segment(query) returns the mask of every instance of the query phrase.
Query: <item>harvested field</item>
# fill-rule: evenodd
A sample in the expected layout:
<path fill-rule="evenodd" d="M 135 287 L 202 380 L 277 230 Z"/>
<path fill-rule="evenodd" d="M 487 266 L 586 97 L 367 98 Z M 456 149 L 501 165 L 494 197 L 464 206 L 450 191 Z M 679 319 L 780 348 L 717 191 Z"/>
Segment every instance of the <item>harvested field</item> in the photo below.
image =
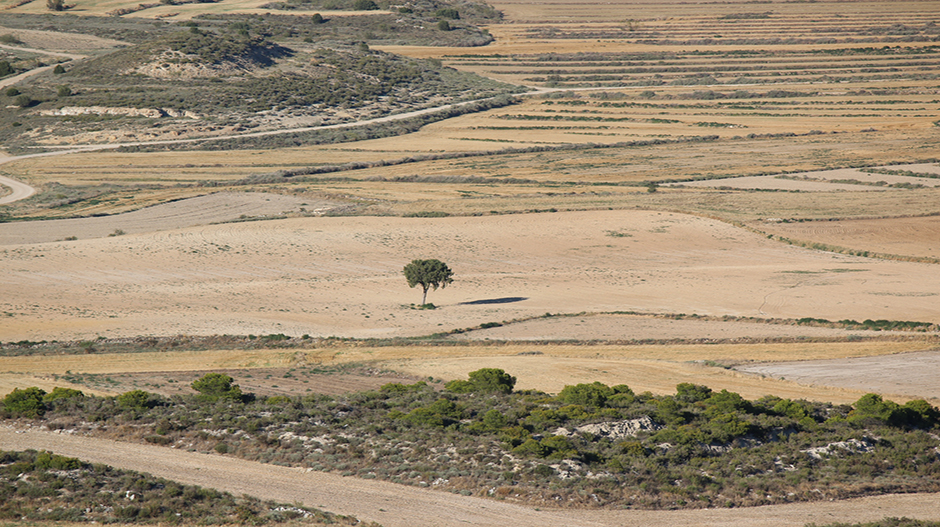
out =
<path fill-rule="evenodd" d="M 0 224 L 0 245 L 31 244 L 74 239 L 101 238 L 114 235 L 117 229 L 126 234 L 150 233 L 245 219 L 264 219 L 282 217 L 288 214 L 299 214 L 301 209 L 324 212 L 338 204 L 325 201 L 316 202 L 295 197 L 266 193 L 249 193 L 222 192 L 154 206 L 113 216 Z"/>
<path fill-rule="evenodd" d="M 126 45 L 126 43 L 117 40 L 101 38 L 96 36 L 52 31 L 17 29 L 0 26 L 0 34 L 12 34 L 27 47 L 40 49 L 55 52 L 82 53 L 87 52 L 98 52 Z M 37 5 L 41 2 L 33 2 Z"/>
<path fill-rule="evenodd" d="M 458 218 L 311 218 L 212 226 L 71 242 L 5 246 L 0 257 L 10 271 L 0 282 L 6 293 L 0 306 L 0 333 L 5 341 L 177 334 L 267 334 L 272 333 L 382 337 L 418 335 L 553 312 L 620 311 L 797 318 L 914 320 L 937 323 L 934 296 L 940 295 L 940 285 L 928 264 L 880 261 L 786 246 L 720 222 L 680 214 L 633 211 L 600 211 Z M 420 257 L 444 257 L 456 274 L 455 284 L 428 297 L 441 309 L 417 311 L 408 304 L 420 300 L 420 292 L 409 290 L 400 272 L 405 262 Z M 523 300 L 504 304 L 486 302 L 510 297 Z"/>
<path fill-rule="evenodd" d="M 816 338 L 847 338 L 871 336 L 873 332 L 835 328 L 742 321 L 675 319 L 635 315 L 617 315 L 599 314 L 535 319 L 501 326 L 464 332 L 450 337 L 457 340 L 490 340 L 533 341 L 566 339 L 583 341 L 600 340 L 614 341 L 623 340 L 656 340 L 679 339 L 701 340 Z M 910 334 L 905 332 L 893 332 L 898 335 Z"/>
<path fill-rule="evenodd" d="M 909 164 L 863 169 L 844 169 L 802 172 L 774 175 L 716 179 L 686 182 L 667 185 L 694 188 L 748 189 L 801 191 L 806 192 L 855 191 L 880 190 L 887 188 L 902 188 L 935 187 L 940 186 L 940 178 L 937 177 L 938 165 L 932 164 Z M 917 174 L 921 175 L 898 175 L 890 172 Z"/>
<path fill-rule="evenodd" d="M 940 258 L 940 248 L 936 240 L 940 239 L 940 217 L 934 216 L 920 217 L 799 222 L 791 223 L 775 222 L 754 224 L 755 228 L 767 233 L 795 240 L 811 240 L 817 242 L 867 250 L 879 253 L 917 257 Z"/>
<path fill-rule="evenodd" d="M 940 352 L 933 351 L 897 354 L 889 356 L 822 360 L 794 362 L 780 362 L 765 364 L 758 364 L 735 367 L 737 371 L 793 381 L 805 385 L 828 386 L 853 390 L 863 390 L 871 392 L 900 394 L 912 398 L 926 398 L 937 400 L 940 396 L 940 383 L 921 374 L 925 371 L 935 371 L 940 364 Z"/>

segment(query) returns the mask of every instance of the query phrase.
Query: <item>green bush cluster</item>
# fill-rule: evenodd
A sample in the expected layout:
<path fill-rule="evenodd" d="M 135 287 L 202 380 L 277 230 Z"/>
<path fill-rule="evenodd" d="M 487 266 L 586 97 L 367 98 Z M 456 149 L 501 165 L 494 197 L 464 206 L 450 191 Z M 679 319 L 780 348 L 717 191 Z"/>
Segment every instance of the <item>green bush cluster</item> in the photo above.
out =
<path fill-rule="evenodd" d="M 209 489 L 186 485 L 134 472 L 117 470 L 104 465 L 83 463 L 79 459 L 66 457 L 45 451 L 28 450 L 24 452 L 0 451 L 0 520 L 19 522 L 84 522 L 99 523 L 193 525 L 225 524 L 252 525 L 276 524 L 288 522 L 292 524 L 356 524 L 355 519 L 295 505 L 289 506 L 245 496 L 239 497 Z"/>
<path fill-rule="evenodd" d="M 679 384 L 674 395 L 635 394 L 628 386 L 587 383 L 566 387 L 555 396 L 534 390 L 515 390 L 516 379 L 501 369 L 488 368 L 471 372 L 465 380 L 451 381 L 442 392 L 426 383 L 389 383 L 376 390 L 336 396 L 312 395 L 232 403 L 228 400 L 206 401 L 204 394 L 151 399 L 159 404 L 127 410 L 115 397 L 68 397 L 47 401 L 41 418 L 65 427 L 93 421 L 101 432 L 132 422 L 142 441 L 192 448 L 266 462 L 301 466 L 422 486 L 446 479 L 451 490 L 475 492 L 511 483 L 514 494 L 537 501 L 553 495 L 553 501 L 574 505 L 602 502 L 649 508 L 734 506 L 849 497 L 884 492 L 940 491 L 940 457 L 934 452 L 940 412 L 923 399 L 899 405 L 870 393 L 851 406 L 769 397 L 749 401 L 736 393 L 688 383 Z M 624 427 L 635 427 L 630 435 L 612 435 Z M 864 445 L 858 452 L 833 445 Z M 213 383 L 225 394 L 225 382 Z"/>

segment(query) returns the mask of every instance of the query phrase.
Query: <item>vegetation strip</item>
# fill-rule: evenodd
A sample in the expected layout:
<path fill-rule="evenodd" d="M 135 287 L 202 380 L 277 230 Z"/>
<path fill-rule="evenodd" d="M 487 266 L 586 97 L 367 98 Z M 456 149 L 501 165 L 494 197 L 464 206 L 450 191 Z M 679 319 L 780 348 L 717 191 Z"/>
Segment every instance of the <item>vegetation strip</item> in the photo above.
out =
<path fill-rule="evenodd" d="M 177 525 L 222 523 L 260 525 L 325 525 L 329 524 L 354 525 L 358 523 L 355 518 L 337 515 L 311 508 L 265 501 L 247 496 L 236 497 L 231 494 L 190 485 L 183 485 L 164 479 L 124 470 L 119 470 L 100 464 L 91 464 L 45 451 L 0 451 L 0 520 L 43 522 L 70 522 Z"/>
<path fill-rule="evenodd" d="M 76 390 L 57 388 L 48 394 L 39 388 L 18 389 L 4 397 L 0 415 L 57 430 L 121 438 L 261 461 L 493 498 L 576 507 L 686 508 L 727 507 L 835 499 L 896 492 L 937 492 L 940 483 L 940 411 L 921 399 L 898 405 L 870 393 L 851 406 L 766 397 L 751 402 L 731 392 L 688 383 L 678 384 L 675 395 L 635 394 L 627 385 L 607 386 L 597 382 L 564 387 L 556 397 L 535 390 L 513 391 L 516 379 L 502 370 L 487 368 L 471 372 L 467 380 L 450 381 L 441 393 L 423 382 L 413 384 L 389 383 L 378 390 L 338 396 L 270 397 L 262 400 L 240 390 L 226 374 L 209 373 L 192 384 L 198 395 L 165 397 L 137 389 L 115 397 L 86 396 Z"/>

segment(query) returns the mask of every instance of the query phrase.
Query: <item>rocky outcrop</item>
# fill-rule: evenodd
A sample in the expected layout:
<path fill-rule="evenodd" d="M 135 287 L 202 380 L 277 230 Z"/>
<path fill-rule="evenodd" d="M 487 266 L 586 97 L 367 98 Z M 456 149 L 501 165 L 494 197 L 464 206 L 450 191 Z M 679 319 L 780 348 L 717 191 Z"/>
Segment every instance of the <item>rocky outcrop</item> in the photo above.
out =
<path fill-rule="evenodd" d="M 104 115 L 113 115 L 133 117 L 159 118 L 168 117 L 179 118 L 200 119 L 199 115 L 193 112 L 185 110 L 179 110 L 163 108 L 155 109 L 146 108 L 142 109 L 136 108 L 91 106 L 92 107 L 65 107 L 53 110 L 45 110 L 40 112 L 41 115 L 50 116 Z"/>
<path fill-rule="evenodd" d="M 564 428 L 560 428 L 554 431 L 555 435 L 569 436 L 575 433 L 589 433 L 596 436 L 607 437 L 611 439 L 621 439 L 629 437 L 635 437 L 640 431 L 655 431 L 659 430 L 663 427 L 656 423 L 648 416 L 645 416 L 637 419 L 621 421 L 597 423 L 589 424 L 578 427 L 572 432 Z"/>

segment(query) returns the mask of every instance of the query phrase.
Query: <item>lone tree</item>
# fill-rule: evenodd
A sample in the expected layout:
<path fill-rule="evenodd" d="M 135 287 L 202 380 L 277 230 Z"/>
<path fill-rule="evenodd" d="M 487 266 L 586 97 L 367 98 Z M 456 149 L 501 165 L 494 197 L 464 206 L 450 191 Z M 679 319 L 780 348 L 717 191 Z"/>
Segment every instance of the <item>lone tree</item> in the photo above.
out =
<path fill-rule="evenodd" d="M 443 288 L 454 280 L 452 278 L 453 273 L 449 267 L 438 259 L 432 259 L 424 260 L 416 259 L 405 266 L 403 271 L 408 283 L 409 287 L 414 287 L 420 283 L 423 289 L 422 305 L 426 305 L 426 299 L 427 293 L 430 288 L 437 289 L 438 287 Z"/>

